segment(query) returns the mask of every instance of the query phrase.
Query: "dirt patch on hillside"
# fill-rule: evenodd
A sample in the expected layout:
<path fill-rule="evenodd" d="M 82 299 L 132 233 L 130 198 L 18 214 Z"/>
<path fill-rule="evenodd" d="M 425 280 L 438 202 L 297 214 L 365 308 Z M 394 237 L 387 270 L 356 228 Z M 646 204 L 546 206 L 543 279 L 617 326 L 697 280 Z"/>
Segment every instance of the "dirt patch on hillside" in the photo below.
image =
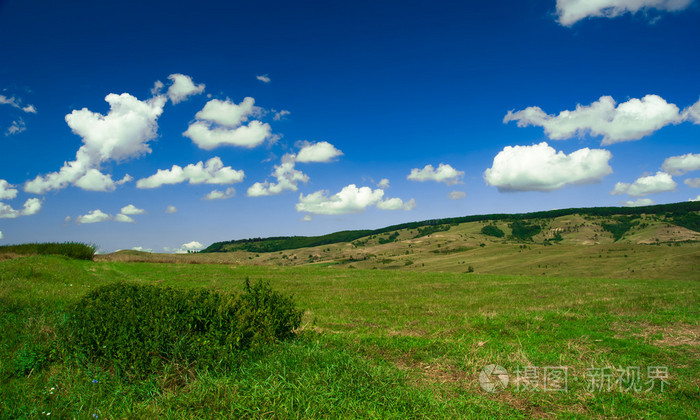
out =
<path fill-rule="evenodd" d="M 638 241 L 638 244 L 653 244 L 659 242 L 672 242 L 695 241 L 700 240 L 700 233 L 691 230 L 683 227 L 673 225 L 669 227 L 664 226 L 657 229 L 654 233 L 652 238 Z"/>

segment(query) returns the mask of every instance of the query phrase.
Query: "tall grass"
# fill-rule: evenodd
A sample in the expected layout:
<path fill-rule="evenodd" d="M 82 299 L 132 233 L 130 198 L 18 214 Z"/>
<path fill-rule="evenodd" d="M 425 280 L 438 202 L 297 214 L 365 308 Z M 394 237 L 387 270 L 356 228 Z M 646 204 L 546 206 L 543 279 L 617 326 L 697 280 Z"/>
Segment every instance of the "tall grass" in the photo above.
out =
<path fill-rule="evenodd" d="M 0 254 L 33 255 L 61 255 L 76 259 L 87 260 L 93 260 L 96 250 L 96 246 L 94 245 L 77 242 L 67 242 L 63 243 L 32 243 L 13 245 L 0 246 Z"/>

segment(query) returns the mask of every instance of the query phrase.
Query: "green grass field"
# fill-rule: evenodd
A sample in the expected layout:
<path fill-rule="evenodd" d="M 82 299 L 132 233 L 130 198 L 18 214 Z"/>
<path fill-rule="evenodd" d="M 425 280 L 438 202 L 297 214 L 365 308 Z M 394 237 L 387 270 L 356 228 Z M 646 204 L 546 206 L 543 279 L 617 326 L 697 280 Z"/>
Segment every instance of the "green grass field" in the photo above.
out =
<path fill-rule="evenodd" d="M 698 276 L 669 276 L 665 279 L 571 277 L 547 275 L 504 275 L 350 269 L 331 265 L 292 267 L 189 264 L 78 261 L 58 256 L 32 256 L 0 261 L 0 418 L 59 418 L 217 418 L 539 418 L 696 418 L 700 408 L 700 284 Z M 243 354 L 233 368 L 200 371 L 176 364 L 142 381 L 120 378 L 107 369 L 71 362 L 56 355 L 57 335 L 69 306 L 95 287 L 119 281 L 187 288 L 207 287 L 224 292 L 240 292 L 245 278 L 269 280 L 274 289 L 293 295 L 305 314 L 297 338 Z M 495 394 L 483 391 L 478 380 L 481 369 L 495 363 L 509 371 L 509 385 Z M 566 386 L 544 370 L 553 375 L 566 368 Z M 622 369 L 627 375 L 620 378 L 615 369 Z"/>

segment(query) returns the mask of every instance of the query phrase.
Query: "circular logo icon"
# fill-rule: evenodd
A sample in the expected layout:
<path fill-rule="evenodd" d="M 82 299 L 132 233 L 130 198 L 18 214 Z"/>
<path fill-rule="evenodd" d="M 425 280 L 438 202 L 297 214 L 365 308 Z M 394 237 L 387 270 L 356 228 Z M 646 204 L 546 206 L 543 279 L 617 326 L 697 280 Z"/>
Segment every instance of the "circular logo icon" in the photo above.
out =
<path fill-rule="evenodd" d="M 487 392 L 492 393 L 496 393 L 506 388 L 509 382 L 509 376 L 505 368 L 494 364 L 490 364 L 482 369 L 479 375 L 479 382 L 482 389 Z"/>

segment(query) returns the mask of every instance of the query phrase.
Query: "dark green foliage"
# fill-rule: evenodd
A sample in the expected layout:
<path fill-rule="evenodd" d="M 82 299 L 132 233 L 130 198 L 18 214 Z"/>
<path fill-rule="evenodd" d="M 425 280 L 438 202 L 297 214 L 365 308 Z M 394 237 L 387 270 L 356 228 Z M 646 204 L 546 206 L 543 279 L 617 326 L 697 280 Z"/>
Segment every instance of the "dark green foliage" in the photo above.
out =
<path fill-rule="evenodd" d="M 532 241 L 532 236 L 536 235 L 541 232 L 541 227 L 537 225 L 530 224 L 522 220 L 516 220 L 509 224 L 509 228 L 511 228 L 512 232 L 512 237 L 519 240 L 528 241 Z"/>
<path fill-rule="evenodd" d="M 77 242 L 67 242 L 63 243 L 31 243 L 25 244 L 0 246 L 0 253 L 7 253 L 23 255 L 62 255 L 70 258 L 86 260 L 92 260 L 96 250 L 96 246 Z"/>
<path fill-rule="evenodd" d="M 234 360 L 237 351 L 291 337 L 301 321 L 302 311 L 295 308 L 293 300 L 271 289 L 268 284 L 259 282 L 251 286 L 247 279 L 244 293 L 237 295 L 222 294 L 208 289 L 183 290 L 145 285 L 118 283 L 108 285 L 92 291 L 70 308 L 62 336 L 65 348 L 78 358 L 97 363 L 127 376 L 142 377 L 172 363 L 201 368 L 211 368 Z"/>
<path fill-rule="evenodd" d="M 432 225 L 423 227 L 418 229 L 418 234 L 413 237 L 417 238 L 429 235 L 438 232 L 447 231 L 451 228 L 451 224 L 442 224 L 440 225 Z"/>
<path fill-rule="evenodd" d="M 499 238 L 505 237 L 505 233 L 494 224 L 491 225 L 487 225 L 483 227 L 482 226 L 481 232 L 482 234 Z"/>
<path fill-rule="evenodd" d="M 611 233 L 615 241 L 620 240 L 631 228 L 640 222 L 634 220 L 631 217 L 619 216 L 613 219 L 615 223 L 602 223 L 601 225 L 603 229 Z"/>
<path fill-rule="evenodd" d="M 375 230 L 343 231 L 315 237 L 305 237 L 301 236 L 284 237 L 259 238 L 219 242 L 215 243 L 200 252 L 225 252 L 237 250 L 246 250 L 252 252 L 272 252 L 345 242 L 351 242 L 364 237 L 405 229 L 419 229 L 419 237 L 443 230 L 448 230 L 450 226 L 471 222 L 507 220 L 525 220 L 553 218 L 577 214 L 584 216 L 608 217 L 621 215 L 638 216 L 642 214 L 651 215 L 664 215 L 676 224 L 693 230 L 700 231 L 699 220 L 700 216 L 688 216 L 688 221 L 682 218 L 676 219 L 674 215 L 700 211 L 700 202 L 682 202 L 670 204 L 635 207 L 609 207 L 575 208 L 515 214 L 489 214 L 440 219 L 436 219 L 398 224 Z M 445 224 L 447 228 L 437 227 Z"/>
<path fill-rule="evenodd" d="M 671 221 L 675 224 L 682 227 L 698 232 L 700 232 L 700 214 L 689 212 L 680 212 L 671 216 Z"/>
<path fill-rule="evenodd" d="M 399 235 L 399 233 L 397 232 L 393 232 L 395 233 L 391 234 L 386 237 L 381 237 L 378 239 L 378 243 L 381 244 L 385 244 L 395 242 Z"/>
<path fill-rule="evenodd" d="M 562 235 L 558 232 L 556 232 L 553 238 L 553 241 L 556 242 L 561 242 L 563 239 Z"/>

